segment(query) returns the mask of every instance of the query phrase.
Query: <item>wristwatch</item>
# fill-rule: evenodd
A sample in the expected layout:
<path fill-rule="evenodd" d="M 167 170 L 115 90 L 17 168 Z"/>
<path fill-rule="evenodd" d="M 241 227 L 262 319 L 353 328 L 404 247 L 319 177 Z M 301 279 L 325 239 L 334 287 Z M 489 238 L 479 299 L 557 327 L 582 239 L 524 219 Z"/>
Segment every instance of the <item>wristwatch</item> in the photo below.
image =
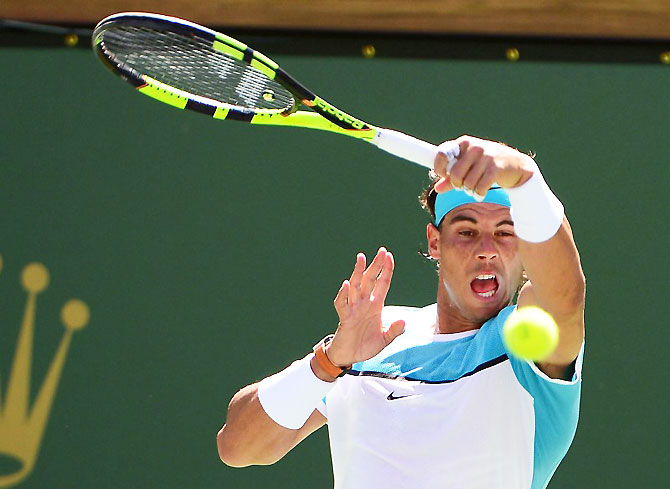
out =
<path fill-rule="evenodd" d="M 331 334 L 321 340 L 318 344 L 314 346 L 313 350 L 315 354 L 315 357 L 318 363 L 325 372 L 332 377 L 337 378 L 341 377 L 351 368 L 351 364 L 347 367 L 340 367 L 333 364 L 328 357 L 326 353 L 325 348 L 335 335 Z"/>

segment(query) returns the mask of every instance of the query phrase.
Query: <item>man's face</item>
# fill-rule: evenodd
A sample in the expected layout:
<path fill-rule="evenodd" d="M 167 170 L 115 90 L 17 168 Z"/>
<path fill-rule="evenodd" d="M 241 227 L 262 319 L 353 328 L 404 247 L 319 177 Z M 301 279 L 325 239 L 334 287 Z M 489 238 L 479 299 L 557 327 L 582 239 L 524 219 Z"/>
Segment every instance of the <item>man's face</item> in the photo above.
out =
<path fill-rule="evenodd" d="M 438 301 L 447 301 L 442 305 L 448 307 L 453 313 L 468 322 L 481 323 L 496 315 L 501 309 L 510 304 L 521 281 L 523 268 L 518 251 L 518 242 L 510 215 L 509 208 L 495 204 L 476 203 L 460 206 L 450 212 L 444 217 L 440 230 L 428 224 L 428 242 L 430 255 L 439 261 L 440 289 L 438 293 Z"/>

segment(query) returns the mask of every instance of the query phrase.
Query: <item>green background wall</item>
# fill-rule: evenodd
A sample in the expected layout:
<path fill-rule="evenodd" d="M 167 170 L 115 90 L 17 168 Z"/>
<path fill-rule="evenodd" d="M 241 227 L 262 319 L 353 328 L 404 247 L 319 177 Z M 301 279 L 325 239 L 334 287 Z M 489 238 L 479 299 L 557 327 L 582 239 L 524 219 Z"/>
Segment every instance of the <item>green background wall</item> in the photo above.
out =
<path fill-rule="evenodd" d="M 2 116 L 0 120 L 0 250 L 4 264 L 0 278 L 0 384 L 5 391 L 25 300 L 18 278 L 25 264 L 39 260 L 49 269 L 52 284 L 38 297 L 32 391 L 35 396 L 63 332 L 58 319 L 60 307 L 70 297 L 80 297 L 92 311 L 89 325 L 75 334 L 33 473 L 18 488 L 225 487 L 328 487 L 332 484 L 326 430 L 321 430 L 274 466 L 231 470 L 218 461 L 214 436 L 224 420 L 228 401 L 239 388 L 278 370 L 303 354 L 337 324 L 331 301 L 359 251 L 371 254 L 382 244 L 395 252 L 397 269 L 387 303 L 421 305 L 435 301 L 434 269 L 418 255 L 428 220 L 415 199 L 428 180 L 424 171 L 354 140 L 304 130 L 257 128 L 178 111 L 141 96 L 107 72 L 89 51 L 0 49 Z M 571 219 L 588 282 L 587 341 L 581 420 L 573 447 L 555 475 L 550 489 L 660 487 L 667 480 L 668 318 L 668 129 L 670 71 L 664 66 L 338 59 L 280 56 L 281 65 L 327 99 L 362 118 L 437 142 L 466 133 L 503 141 L 533 152 Z M 5 472 L 14 467 L 5 456 L 0 463 Z"/>

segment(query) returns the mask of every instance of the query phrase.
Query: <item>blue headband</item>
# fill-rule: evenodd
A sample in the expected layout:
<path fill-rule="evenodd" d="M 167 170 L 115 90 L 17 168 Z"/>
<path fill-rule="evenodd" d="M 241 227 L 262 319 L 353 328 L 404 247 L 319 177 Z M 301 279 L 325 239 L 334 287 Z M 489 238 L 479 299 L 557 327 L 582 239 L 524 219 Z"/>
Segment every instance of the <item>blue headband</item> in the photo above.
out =
<path fill-rule="evenodd" d="M 507 192 L 499 186 L 493 186 L 487 193 L 483 201 L 479 201 L 468 195 L 464 191 L 454 189 L 437 195 L 435 203 L 435 226 L 438 227 L 446 214 L 457 207 L 467 204 L 474 203 L 489 203 L 501 205 L 507 207 L 511 207 Z"/>

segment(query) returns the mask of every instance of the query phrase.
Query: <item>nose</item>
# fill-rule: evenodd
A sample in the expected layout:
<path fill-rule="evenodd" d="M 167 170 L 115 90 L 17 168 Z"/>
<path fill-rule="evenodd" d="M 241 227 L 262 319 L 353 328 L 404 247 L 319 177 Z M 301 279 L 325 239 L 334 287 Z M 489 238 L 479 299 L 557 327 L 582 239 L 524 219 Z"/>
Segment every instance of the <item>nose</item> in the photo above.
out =
<path fill-rule="evenodd" d="M 483 236 L 480 240 L 479 245 L 477 251 L 477 255 L 478 259 L 483 260 L 492 260 L 496 259 L 498 254 L 495 245 L 493 238 L 488 236 Z"/>

